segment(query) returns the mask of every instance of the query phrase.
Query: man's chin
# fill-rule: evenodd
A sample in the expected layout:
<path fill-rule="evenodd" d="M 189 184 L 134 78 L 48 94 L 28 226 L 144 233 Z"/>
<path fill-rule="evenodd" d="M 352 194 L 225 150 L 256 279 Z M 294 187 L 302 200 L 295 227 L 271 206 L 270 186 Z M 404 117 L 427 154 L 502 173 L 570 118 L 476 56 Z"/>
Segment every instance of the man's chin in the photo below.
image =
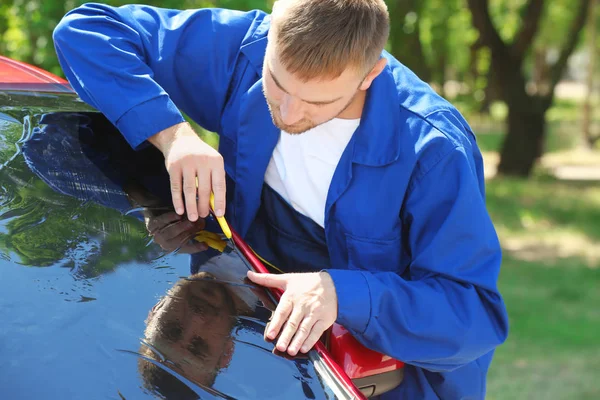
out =
<path fill-rule="evenodd" d="M 274 106 L 269 104 L 269 109 L 273 123 L 277 128 L 287 133 L 292 134 L 301 134 L 315 127 L 316 124 L 304 121 L 298 124 L 292 125 L 287 125 L 283 123 L 279 115 L 273 112 Z"/>
<path fill-rule="evenodd" d="M 310 124 L 295 125 L 289 126 L 291 125 L 286 125 L 279 123 L 276 121 L 274 121 L 275 126 L 281 130 L 289 134 L 295 135 L 296 134 L 300 134 L 304 133 L 313 128 L 314 128 L 314 125 Z"/>
<path fill-rule="evenodd" d="M 307 128 L 287 128 L 281 129 L 285 132 L 291 135 L 297 135 L 302 134 L 306 132 L 311 129 L 313 128 L 311 127 Z"/>

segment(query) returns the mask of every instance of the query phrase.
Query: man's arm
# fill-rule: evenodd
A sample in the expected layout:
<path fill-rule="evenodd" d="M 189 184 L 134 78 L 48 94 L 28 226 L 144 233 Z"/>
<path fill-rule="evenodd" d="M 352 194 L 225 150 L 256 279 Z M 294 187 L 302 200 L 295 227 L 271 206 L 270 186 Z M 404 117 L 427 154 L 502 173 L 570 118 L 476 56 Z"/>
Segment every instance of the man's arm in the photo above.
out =
<path fill-rule="evenodd" d="M 212 186 L 217 208 L 225 210 L 224 172 L 220 155 L 202 142 L 185 123 L 180 108 L 208 130 L 219 131 L 220 117 L 241 43 L 260 15 L 227 10 L 211 9 L 179 11 L 136 5 L 115 7 L 99 4 L 86 4 L 68 13 L 55 29 L 53 38 L 60 63 L 70 83 L 82 99 L 102 112 L 122 133 L 132 147 L 137 148 L 148 140 L 161 149 L 165 155 L 174 193 L 174 204 L 178 213 L 184 213 L 180 190 L 187 188 L 185 196 L 189 219 L 196 220 L 196 178 L 199 186 L 199 210 L 202 217 L 208 213 L 208 195 Z M 168 156 L 175 150 L 176 156 Z"/>
<path fill-rule="evenodd" d="M 494 228 L 487 212 L 472 163 L 462 148 L 455 148 L 415 182 L 406 202 L 403 218 L 408 227 L 411 255 L 410 276 L 406 279 L 393 272 L 371 272 L 352 270 L 328 270 L 336 288 L 339 308 L 337 322 L 344 326 L 366 346 L 411 364 L 433 371 L 448 371 L 466 364 L 489 352 L 506 339 L 508 327 L 506 311 L 496 286 L 501 260 L 501 251 Z"/>
<path fill-rule="evenodd" d="M 487 213 L 474 166 L 462 148 L 454 148 L 415 181 L 408 196 L 403 219 L 409 227 L 409 242 L 412 258 L 408 278 L 393 272 L 362 272 L 359 266 L 348 270 L 330 269 L 325 273 L 308 273 L 276 275 L 248 273 L 248 277 L 255 283 L 285 291 L 265 333 L 268 340 L 277 337 L 277 348 L 292 355 L 309 350 L 325 330 L 336 321 L 347 329 L 367 347 L 411 364 L 433 371 L 449 371 L 466 364 L 489 352 L 506 339 L 508 327 L 506 310 L 496 287 L 501 258 L 501 252 L 494 228 Z"/>

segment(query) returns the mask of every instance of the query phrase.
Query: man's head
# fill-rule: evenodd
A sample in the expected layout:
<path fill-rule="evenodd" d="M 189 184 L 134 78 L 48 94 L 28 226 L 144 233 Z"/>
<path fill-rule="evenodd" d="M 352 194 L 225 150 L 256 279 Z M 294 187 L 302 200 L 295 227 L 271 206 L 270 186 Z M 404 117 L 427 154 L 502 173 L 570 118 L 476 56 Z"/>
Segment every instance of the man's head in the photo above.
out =
<path fill-rule="evenodd" d="M 301 133 L 336 117 L 347 118 L 360 118 L 366 91 L 385 66 L 385 60 L 379 58 L 389 35 L 389 17 L 384 0 L 277 0 L 273 8 L 271 26 L 263 70 L 263 88 L 275 125 L 289 133 Z"/>
<path fill-rule="evenodd" d="M 225 285 L 216 281 L 214 276 L 205 272 L 201 272 L 188 279 L 181 279 L 169 292 L 150 312 L 146 321 L 145 342 L 141 347 L 139 353 L 144 357 L 139 359 L 138 366 L 145 385 L 148 389 L 157 391 L 166 397 L 188 398 L 187 393 L 194 399 L 193 392 L 174 375 L 148 360 L 159 361 L 161 356 L 168 360 L 170 368 L 190 381 L 205 387 L 211 387 L 219 371 L 229 364 L 233 350 L 233 340 L 230 333 L 235 324 L 236 308 L 235 302 L 239 301 Z M 162 356 L 157 355 L 153 351 L 158 351 Z"/>

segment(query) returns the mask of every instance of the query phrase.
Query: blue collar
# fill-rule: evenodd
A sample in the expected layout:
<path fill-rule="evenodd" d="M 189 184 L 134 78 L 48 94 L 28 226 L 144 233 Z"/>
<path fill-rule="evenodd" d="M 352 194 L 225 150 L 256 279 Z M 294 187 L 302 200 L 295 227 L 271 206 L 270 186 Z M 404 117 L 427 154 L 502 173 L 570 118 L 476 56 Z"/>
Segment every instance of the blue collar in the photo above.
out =
<path fill-rule="evenodd" d="M 398 90 L 389 62 L 382 72 L 373 82 L 368 91 L 360 125 L 353 137 L 355 144 L 352 162 L 374 167 L 383 166 L 394 162 L 400 157 L 401 147 L 399 112 Z M 261 75 L 267 42 L 267 35 L 270 25 L 270 17 L 268 14 L 257 26 L 254 32 L 245 40 L 241 47 L 241 51 L 255 68 L 259 76 Z M 391 59 L 390 54 L 384 53 L 384 57 Z"/>
<path fill-rule="evenodd" d="M 388 65 L 374 81 L 368 91 L 360 125 L 355 134 L 355 144 L 352 162 L 374 167 L 383 166 L 394 162 L 400 157 L 401 145 L 399 115 L 398 93 L 391 69 Z"/>

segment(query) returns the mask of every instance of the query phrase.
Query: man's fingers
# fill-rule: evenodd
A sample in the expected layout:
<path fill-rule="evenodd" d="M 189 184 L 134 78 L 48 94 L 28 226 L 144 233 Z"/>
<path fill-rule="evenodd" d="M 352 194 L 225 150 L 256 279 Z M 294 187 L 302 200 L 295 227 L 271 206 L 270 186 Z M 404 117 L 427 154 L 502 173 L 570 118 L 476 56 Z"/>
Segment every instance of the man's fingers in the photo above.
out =
<path fill-rule="evenodd" d="M 288 351 L 289 355 L 295 356 L 301 348 L 301 347 L 305 342 L 312 330 L 313 325 L 315 324 L 315 320 L 310 315 L 303 319 L 295 334 L 292 341 L 289 346 Z"/>
<path fill-rule="evenodd" d="M 166 226 L 155 234 L 163 237 L 166 242 L 172 240 L 182 233 L 194 233 L 202 229 L 195 225 L 200 225 L 196 222 L 191 222 L 186 219 L 181 220 Z"/>
<path fill-rule="evenodd" d="M 277 350 L 284 352 L 286 351 L 292 339 L 296 333 L 304 317 L 304 312 L 300 306 L 296 305 L 293 309 L 291 315 L 286 322 L 282 332 L 279 338 L 276 346 Z"/>
<path fill-rule="evenodd" d="M 147 228 L 150 234 L 153 234 L 158 231 L 177 221 L 181 220 L 181 216 L 176 213 L 168 212 L 156 217 L 150 217 L 149 222 L 148 220 Z"/>
<path fill-rule="evenodd" d="M 213 169 L 211 174 L 212 184 L 212 190 L 214 194 L 215 199 L 214 210 L 217 217 L 221 217 L 224 215 L 226 204 L 226 183 L 224 167 L 221 164 L 219 167 Z"/>
<path fill-rule="evenodd" d="M 270 322 L 268 323 L 267 328 L 266 336 L 267 340 L 273 340 L 279 333 L 283 324 L 288 318 L 291 313 L 293 308 L 293 304 L 290 298 L 284 294 L 276 308 L 276 309 Z"/>
<path fill-rule="evenodd" d="M 168 237 L 161 235 L 155 235 L 154 238 L 155 242 L 159 244 L 164 250 L 171 252 L 177 249 L 182 246 L 194 236 L 194 234 L 188 231 L 183 231 L 173 237 L 168 238 Z"/>
<path fill-rule="evenodd" d="M 281 289 L 285 289 L 287 282 L 287 275 L 278 275 L 266 273 L 257 273 L 253 271 L 248 271 L 247 275 L 250 280 L 255 283 L 262 286 Z"/>
<path fill-rule="evenodd" d="M 169 172 L 170 178 L 170 183 L 173 205 L 177 214 L 183 215 L 184 211 L 184 205 L 182 197 L 182 174 L 180 169 L 176 168 Z"/>
<path fill-rule="evenodd" d="M 202 172 L 198 170 L 198 211 L 201 217 L 205 219 L 208 215 L 210 210 L 210 199 L 211 187 L 210 172 L 203 170 Z"/>
<path fill-rule="evenodd" d="M 198 216 L 197 203 L 196 197 L 197 192 L 196 185 L 196 170 L 189 168 L 185 168 L 183 175 L 183 190 L 185 198 L 185 203 L 188 219 L 193 222 L 197 220 Z"/>
<path fill-rule="evenodd" d="M 312 348 L 320 338 L 325 330 L 328 328 L 323 320 L 318 320 L 312 327 L 310 333 L 302 345 L 300 350 L 302 353 L 306 353 L 312 349 Z"/>

